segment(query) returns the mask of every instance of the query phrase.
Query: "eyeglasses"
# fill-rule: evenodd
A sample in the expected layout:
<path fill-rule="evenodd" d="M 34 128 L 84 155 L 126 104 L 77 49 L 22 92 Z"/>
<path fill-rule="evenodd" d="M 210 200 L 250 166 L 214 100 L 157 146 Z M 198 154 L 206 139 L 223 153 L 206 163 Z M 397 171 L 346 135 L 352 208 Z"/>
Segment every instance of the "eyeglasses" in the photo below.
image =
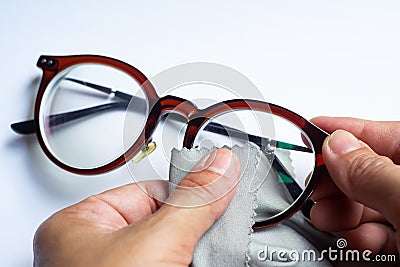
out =
<path fill-rule="evenodd" d="M 134 67 L 121 61 L 107 57 L 91 55 L 79 55 L 75 56 L 41 56 L 36 65 L 44 71 L 35 104 L 34 119 L 11 124 L 12 129 L 19 134 L 36 134 L 40 146 L 49 159 L 63 169 L 77 174 L 88 175 L 105 173 L 132 161 L 137 165 L 133 169 L 150 171 L 147 165 L 139 165 L 146 159 L 158 173 L 158 163 L 161 158 L 169 158 L 169 151 L 180 143 L 186 148 L 242 145 L 249 142 L 259 147 L 271 163 L 288 201 L 286 206 L 272 210 L 266 219 L 255 223 L 254 229 L 264 228 L 285 220 L 301 209 L 307 214 L 313 202 L 309 200 L 319 178 L 326 170 L 321 153 L 322 144 L 328 134 L 297 114 L 280 106 L 258 100 L 246 99 L 237 99 L 220 102 L 203 109 L 198 108 L 192 101 L 170 95 L 160 97 L 151 82 L 144 74 Z M 163 127 L 169 123 L 181 139 L 176 138 Z M 153 153 L 156 149 L 156 141 L 163 146 L 164 155 L 159 153 Z"/>

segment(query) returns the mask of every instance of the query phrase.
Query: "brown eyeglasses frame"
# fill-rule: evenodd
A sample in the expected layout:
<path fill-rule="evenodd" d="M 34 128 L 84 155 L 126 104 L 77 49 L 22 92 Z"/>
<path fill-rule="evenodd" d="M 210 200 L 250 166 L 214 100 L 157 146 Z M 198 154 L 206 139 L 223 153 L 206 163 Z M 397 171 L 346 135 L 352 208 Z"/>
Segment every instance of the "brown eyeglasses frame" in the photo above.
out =
<path fill-rule="evenodd" d="M 99 174 L 113 170 L 123 165 L 137 154 L 149 140 L 163 113 L 171 111 L 178 112 L 186 118 L 187 126 L 183 144 L 184 147 L 191 148 L 198 132 L 209 119 L 227 111 L 247 109 L 266 112 L 279 116 L 291 122 L 304 131 L 310 140 L 315 152 L 315 168 L 305 189 L 289 208 L 275 216 L 265 221 L 256 223 L 253 228 L 258 229 L 272 226 L 288 218 L 301 209 L 313 193 L 319 177 L 327 173 L 322 157 L 322 146 L 327 134 L 316 126 L 296 113 L 277 105 L 257 100 L 245 99 L 237 99 L 220 102 L 201 110 L 188 100 L 173 96 L 159 97 L 154 87 L 146 76 L 136 68 L 122 61 L 108 57 L 96 55 L 74 55 L 72 56 L 40 56 L 37 66 L 43 70 L 43 74 L 36 99 L 33 123 L 35 132 L 41 148 L 49 159 L 58 166 L 67 171 L 78 174 L 85 175 Z M 65 164 L 56 158 L 46 146 L 39 125 L 39 115 L 43 96 L 51 80 L 60 72 L 74 65 L 85 63 L 101 64 L 113 67 L 124 72 L 132 77 L 142 88 L 147 100 L 150 112 L 144 128 L 136 141 L 125 153 L 106 165 L 90 169 L 80 169 Z"/>

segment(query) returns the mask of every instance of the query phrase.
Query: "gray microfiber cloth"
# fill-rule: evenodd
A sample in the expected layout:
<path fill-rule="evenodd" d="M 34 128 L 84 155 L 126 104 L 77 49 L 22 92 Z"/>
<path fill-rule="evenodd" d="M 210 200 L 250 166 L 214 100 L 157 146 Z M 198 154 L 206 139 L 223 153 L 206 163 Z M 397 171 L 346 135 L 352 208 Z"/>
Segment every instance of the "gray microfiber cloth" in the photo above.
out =
<path fill-rule="evenodd" d="M 241 165 L 241 174 L 235 195 L 226 211 L 202 237 L 196 247 L 193 257 L 192 266 L 200 267 L 207 266 L 332 266 L 326 260 L 308 262 L 291 260 L 290 258 L 283 260 L 273 255 L 265 259 L 265 255 L 259 251 L 267 252 L 284 250 L 288 252 L 295 251 L 313 250 L 316 252 L 333 244 L 335 236 L 316 230 L 301 213 L 297 213 L 289 220 L 274 227 L 253 232 L 252 227 L 256 218 L 261 219 L 272 211 L 286 207 L 288 199 L 281 192 L 282 183 L 278 183 L 278 175 L 266 157 L 257 147 L 247 143 L 242 147 L 235 146 L 231 149 L 239 158 Z M 174 184 L 178 184 L 196 164 L 199 159 L 211 152 L 206 148 L 189 150 L 185 148 L 180 151 L 176 149 L 172 151 L 170 170 L 170 181 Z M 171 185 L 170 190 L 175 188 Z"/>

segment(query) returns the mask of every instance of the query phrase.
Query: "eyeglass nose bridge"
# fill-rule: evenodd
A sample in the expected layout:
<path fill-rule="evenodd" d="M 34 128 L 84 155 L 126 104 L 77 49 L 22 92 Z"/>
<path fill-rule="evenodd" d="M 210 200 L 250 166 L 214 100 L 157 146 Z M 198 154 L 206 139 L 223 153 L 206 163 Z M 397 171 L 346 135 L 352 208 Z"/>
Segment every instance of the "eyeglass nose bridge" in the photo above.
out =
<path fill-rule="evenodd" d="M 186 99 L 177 97 L 175 96 L 168 95 L 159 99 L 159 101 L 161 108 L 161 112 L 160 114 L 161 116 L 166 113 L 171 112 L 177 113 L 182 115 L 189 121 L 192 116 L 197 114 L 199 111 L 198 107 L 192 102 Z"/>
<path fill-rule="evenodd" d="M 199 110 L 195 104 L 188 100 L 174 96 L 169 95 L 160 98 L 155 101 L 149 103 L 150 109 L 147 121 L 145 127 L 144 136 L 146 141 L 150 139 L 160 120 L 164 115 L 171 113 L 175 113 L 181 115 L 188 123 L 191 118 L 199 113 Z"/>

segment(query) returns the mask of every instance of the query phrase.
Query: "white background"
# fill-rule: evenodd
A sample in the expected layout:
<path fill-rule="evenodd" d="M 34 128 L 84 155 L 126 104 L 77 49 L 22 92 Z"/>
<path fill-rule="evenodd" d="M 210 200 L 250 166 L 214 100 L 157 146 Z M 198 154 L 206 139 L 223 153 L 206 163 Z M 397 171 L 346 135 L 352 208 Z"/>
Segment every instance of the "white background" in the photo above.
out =
<path fill-rule="evenodd" d="M 20 136 L 12 132 L 9 126 L 11 122 L 32 118 L 33 104 L 41 71 L 34 66 L 40 54 L 80 54 L 85 53 L 106 55 L 121 59 L 135 66 L 149 76 L 178 64 L 201 61 L 218 63 L 229 66 L 244 74 L 258 86 L 267 101 L 284 106 L 308 118 L 319 115 L 350 116 L 384 120 L 399 120 L 400 72 L 400 1 L 251 1 L 243 2 L 200 1 L 196 4 L 185 1 L 85 1 L 71 1 L 1 1 L 0 8 L 0 158 L 0 197 L 1 209 L 0 232 L 0 265 L 22 267 L 32 265 L 32 238 L 38 225 L 53 212 L 92 194 L 132 181 L 125 167 L 104 176 L 84 177 L 66 173 L 49 162 L 39 148 L 34 136 Z"/>

